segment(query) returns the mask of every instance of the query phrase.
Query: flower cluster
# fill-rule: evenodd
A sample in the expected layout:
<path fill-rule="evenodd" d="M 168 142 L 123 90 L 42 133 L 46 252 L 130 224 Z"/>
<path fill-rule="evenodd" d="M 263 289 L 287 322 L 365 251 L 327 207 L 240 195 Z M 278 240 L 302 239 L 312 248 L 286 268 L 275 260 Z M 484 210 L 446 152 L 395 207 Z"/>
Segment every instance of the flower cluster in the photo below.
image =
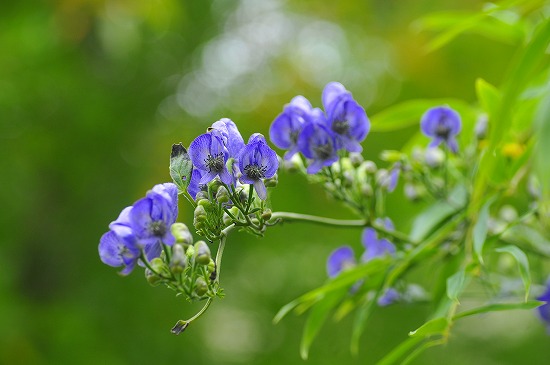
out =
<path fill-rule="evenodd" d="M 246 145 L 235 123 L 229 119 L 223 118 L 212 125 L 205 134 L 198 136 L 191 144 L 189 148 L 189 155 L 194 167 L 188 191 L 194 199 L 200 190 L 204 190 L 207 183 L 218 177 L 224 185 L 236 186 L 238 180 L 243 184 L 252 184 L 260 199 L 265 200 L 267 195 L 264 179 L 273 178 L 278 168 L 278 160 L 276 154 L 267 144 L 263 135 L 256 133 L 251 136 Z"/>
<path fill-rule="evenodd" d="M 346 150 L 350 152 L 361 152 L 362 148 L 360 144 L 366 137 L 370 128 L 370 123 L 365 111 L 353 98 L 350 92 L 341 84 L 337 82 L 327 84 L 321 96 L 325 112 L 318 108 L 313 108 L 310 102 L 302 96 L 296 96 L 289 104 L 285 106 L 283 111 L 272 123 L 269 134 L 272 142 L 279 148 L 288 150 L 283 157 L 287 160 L 298 152 L 311 161 L 307 169 L 308 174 L 316 174 L 322 167 L 331 165 L 339 159 L 337 151 Z"/>
<path fill-rule="evenodd" d="M 101 237 L 99 247 L 99 254 L 101 259 L 105 264 L 115 267 L 124 266 L 121 274 L 128 275 L 139 261 L 145 259 L 149 261 L 160 256 L 162 245 L 170 246 L 176 241 L 170 230 L 178 215 L 178 193 L 176 185 L 169 183 L 155 185 L 145 197 L 135 202 L 133 206 L 125 208 L 120 214 L 118 218 L 109 225 L 110 230 Z"/>

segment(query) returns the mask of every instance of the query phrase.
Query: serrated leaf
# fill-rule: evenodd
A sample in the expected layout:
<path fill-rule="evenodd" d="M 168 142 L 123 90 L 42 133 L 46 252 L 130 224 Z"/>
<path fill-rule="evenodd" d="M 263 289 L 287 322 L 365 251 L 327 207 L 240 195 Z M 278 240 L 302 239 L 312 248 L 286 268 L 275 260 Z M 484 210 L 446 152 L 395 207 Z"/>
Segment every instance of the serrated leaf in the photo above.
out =
<path fill-rule="evenodd" d="M 529 295 L 531 283 L 531 278 L 529 268 L 529 262 L 527 257 L 525 253 L 519 248 L 516 246 L 511 245 L 496 249 L 496 252 L 503 253 L 503 252 L 511 254 L 516 260 L 518 264 L 520 275 L 524 284 L 525 290 L 525 301 L 527 302 Z"/>
<path fill-rule="evenodd" d="M 300 352 L 302 359 L 307 360 L 309 353 L 310 346 L 320 330 L 330 312 L 347 292 L 347 290 L 339 291 L 330 293 L 317 302 L 310 312 L 305 325 L 300 346 Z"/>
<path fill-rule="evenodd" d="M 453 317 L 453 321 L 462 318 L 474 315 L 491 312 L 511 310 L 530 310 L 538 307 L 546 303 L 535 300 L 533 301 L 529 301 L 518 303 L 503 303 L 491 304 L 484 306 L 465 311 L 457 314 Z"/>
<path fill-rule="evenodd" d="M 186 191 L 188 186 L 190 182 L 193 166 L 189 156 L 186 149 L 181 142 L 177 144 L 173 144 L 170 157 L 170 175 L 180 191 Z"/>
<path fill-rule="evenodd" d="M 462 292 L 465 286 L 466 282 L 466 277 L 465 270 L 461 269 L 447 279 L 447 296 L 453 301 L 458 303 L 458 297 Z"/>
<path fill-rule="evenodd" d="M 479 214 L 475 225 L 473 229 L 473 238 L 474 251 L 480 263 L 483 263 L 483 259 L 482 254 L 485 241 L 487 237 L 489 215 L 489 211 L 490 207 L 494 201 L 494 196 L 485 203 L 481 209 Z"/>

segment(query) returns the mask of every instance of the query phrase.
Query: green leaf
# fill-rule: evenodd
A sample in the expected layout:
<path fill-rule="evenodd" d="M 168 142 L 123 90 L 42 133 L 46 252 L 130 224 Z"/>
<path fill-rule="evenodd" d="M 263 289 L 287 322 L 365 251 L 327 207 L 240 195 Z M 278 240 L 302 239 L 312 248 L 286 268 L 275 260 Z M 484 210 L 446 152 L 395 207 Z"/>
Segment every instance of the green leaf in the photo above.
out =
<path fill-rule="evenodd" d="M 378 365 L 389 365 L 397 363 L 403 356 L 424 340 L 423 338 L 419 337 L 410 337 L 402 342 L 383 358 L 375 364 Z"/>
<path fill-rule="evenodd" d="M 410 237 L 412 241 L 420 241 L 423 239 L 444 221 L 459 210 L 465 205 L 467 192 L 464 186 L 458 185 L 451 193 L 449 197 L 449 202 L 445 201 L 438 201 L 422 213 L 418 215 L 416 219 L 414 220 Z"/>
<path fill-rule="evenodd" d="M 503 252 L 511 254 L 516 260 L 518 264 L 520 275 L 524 284 L 526 293 L 525 294 L 525 301 L 528 300 L 531 283 L 531 278 L 529 268 L 529 262 L 527 257 L 525 253 L 518 247 L 513 245 L 509 245 L 501 248 L 496 249 L 496 252 L 503 253 Z"/>
<path fill-rule="evenodd" d="M 487 236 L 489 215 L 489 210 L 495 198 L 491 197 L 482 207 L 479 214 L 475 225 L 473 229 L 473 238 L 474 252 L 475 252 L 479 262 L 483 263 L 482 253 L 485 241 Z"/>
<path fill-rule="evenodd" d="M 438 105 L 448 105 L 457 111 L 469 109 L 469 106 L 461 100 L 451 99 L 417 99 L 403 102 L 390 107 L 370 117 L 371 125 L 371 130 L 375 132 L 389 132 L 402 129 L 413 126 L 419 126 L 421 117 L 428 109 Z"/>
<path fill-rule="evenodd" d="M 447 279 L 447 296 L 453 301 L 458 303 L 458 297 L 462 292 L 465 286 L 466 282 L 466 277 L 465 270 L 461 269 Z"/>
<path fill-rule="evenodd" d="M 442 335 L 448 328 L 450 324 L 449 320 L 444 317 L 438 317 L 440 318 L 435 318 L 425 323 L 420 327 L 414 331 L 411 331 L 409 334 L 410 337 L 415 337 L 424 338 L 436 335 Z"/>
<path fill-rule="evenodd" d="M 284 316 L 298 306 L 303 304 L 318 301 L 325 295 L 336 290 L 349 287 L 356 282 L 366 276 L 384 272 L 387 268 L 391 260 L 386 257 L 382 258 L 377 258 L 348 270 L 341 273 L 336 277 L 328 281 L 325 285 L 315 289 L 303 295 L 282 307 L 272 321 L 277 324 Z"/>
<path fill-rule="evenodd" d="M 367 323 L 368 319 L 375 308 L 376 297 L 369 300 L 367 299 L 363 305 L 358 309 L 356 317 L 354 322 L 350 346 L 350 349 L 353 354 L 357 355 L 359 351 L 359 344 L 360 338 L 364 331 Z"/>
<path fill-rule="evenodd" d="M 457 314 L 453 317 L 453 321 L 462 318 L 479 314 L 491 312 L 513 310 L 530 310 L 538 307 L 546 303 L 539 301 L 533 300 L 535 301 L 529 301 L 518 303 L 503 303 L 491 304 L 484 306 L 465 311 Z"/>
<path fill-rule="evenodd" d="M 497 109 L 500 104 L 501 96 L 497 88 L 479 77 L 476 81 L 475 85 L 477 97 L 481 106 L 485 112 L 489 115 L 490 119 L 495 115 Z"/>
<path fill-rule="evenodd" d="M 177 144 L 173 144 L 170 157 L 170 175 L 177 186 L 179 190 L 185 192 L 190 182 L 193 166 L 189 156 L 186 149 L 181 142 Z"/>
<path fill-rule="evenodd" d="M 527 250 L 532 251 L 537 254 L 550 258 L 550 241 L 537 230 L 525 225 L 515 225 L 506 230 L 502 235 L 502 240 L 513 244 L 525 246 L 524 249 Z"/>
<path fill-rule="evenodd" d="M 311 344 L 320 330 L 330 312 L 347 292 L 347 290 L 341 290 L 336 292 L 332 292 L 316 303 L 312 310 L 311 310 L 305 325 L 300 347 L 300 352 L 302 359 L 307 360 Z"/>

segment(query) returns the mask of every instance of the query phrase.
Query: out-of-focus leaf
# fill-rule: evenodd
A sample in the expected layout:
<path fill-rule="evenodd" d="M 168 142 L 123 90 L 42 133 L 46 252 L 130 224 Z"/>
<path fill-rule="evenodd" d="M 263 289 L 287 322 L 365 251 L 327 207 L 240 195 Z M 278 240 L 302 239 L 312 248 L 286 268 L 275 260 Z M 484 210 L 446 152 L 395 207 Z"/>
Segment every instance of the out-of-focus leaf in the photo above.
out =
<path fill-rule="evenodd" d="M 461 269 L 447 279 L 447 295 L 452 301 L 458 302 L 458 297 L 462 292 L 466 284 L 466 277 L 465 270 Z"/>
<path fill-rule="evenodd" d="M 441 105 L 447 105 L 456 110 L 460 113 L 465 110 L 467 110 L 471 107 L 463 101 L 455 99 L 417 99 L 403 102 L 385 109 L 385 110 L 370 117 L 372 131 L 377 132 L 389 132 L 409 127 L 416 125 L 420 126 L 420 118 L 430 108 Z"/>
<path fill-rule="evenodd" d="M 526 293 L 525 294 L 525 301 L 527 301 L 529 294 L 531 283 L 531 278 L 529 268 L 529 262 L 527 257 L 525 253 L 518 247 L 513 245 L 502 247 L 496 249 L 496 252 L 503 253 L 503 252 L 511 254 L 516 260 L 518 264 L 520 275 L 524 284 Z"/>
<path fill-rule="evenodd" d="M 413 337 L 417 337 L 424 338 L 436 335 L 441 335 L 446 331 L 450 324 L 448 319 L 444 317 L 435 318 L 427 322 L 417 329 L 409 333 L 409 336 Z"/>
<path fill-rule="evenodd" d="M 185 192 L 190 182 L 193 166 L 189 156 L 186 149 L 181 142 L 177 144 L 173 144 L 170 157 L 170 175 L 177 186 L 179 190 Z"/>
<path fill-rule="evenodd" d="M 477 221 L 473 229 L 473 237 L 474 252 L 475 252 L 479 262 L 483 263 L 482 253 L 484 245 L 487 235 L 488 226 L 489 212 L 490 207 L 494 200 L 494 197 L 492 197 L 484 204 L 478 216 Z"/>
<path fill-rule="evenodd" d="M 302 359 L 307 360 L 309 352 L 310 346 L 320 330 L 330 312 L 347 292 L 347 290 L 340 290 L 329 293 L 314 305 L 310 312 L 305 325 L 300 347 L 300 352 Z"/>
<path fill-rule="evenodd" d="M 396 364 L 407 353 L 424 340 L 424 338 L 420 337 L 410 337 L 402 342 L 383 358 L 375 364 L 378 365 L 387 365 Z"/>
<path fill-rule="evenodd" d="M 410 236 L 411 240 L 417 242 L 422 240 L 439 225 L 454 213 L 463 208 L 466 202 L 466 190 L 464 186 L 458 185 L 451 193 L 449 197 L 449 202 L 445 201 L 438 201 L 422 213 L 418 215 L 413 224 Z"/>
<path fill-rule="evenodd" d="M 548 93 L 541 103 L 536 114 L 535 123 L 539 142 L 536 147 L 536 164 L 537 172 L 542 188 L 542 193 L 545 200 L 550 199 L 550 161 L 548 157 L 550 154 L 550 143 L 546 142 L 550 140 L 550 93 Z M 550 79 L 548 82 L 550 86 Z"/>
<path fill-rule="evenodd" d="M 540 255 L 545 256 L 550 258 L 550 241 L 546 238 L 538 231 L 528 226 L 522 225 L 515 225 L 506 230 L 501 237 L 507 242 L 522 246 L 525 246 L 524 249 L 532 251 Z"/>
<path fill-rule="evenodd" d="M 421 354 L 426 350 L 432 347 L 442 345 L 446 343 L 446 339 L 444 338 L 438 338 L 428 341 L 424 342 L 408 355 L 401 363 L 401 365 L 407 365 L 411 363 L 414 359 Z"/>
<path fill-rule="evenodd" d="M 336 277 L 328 281 L 325 285 L 315 289 L 301 296 L 293 301 L 282 307 L 272 321 L 277 324 L 285 315 L 301 304 L 318 301 L 325 295 L 336 290 L 349 287 L 356 282 L 366 276 L 384 272 L 387 268 L 390 262 L 390 258 L 377 258 L 365 263 L 357 266 L 341 273 Z"/>
<path fill-rule="evenodd" d="M 501 96 L 497 88 L 480 78 L 479 77 L 476 81 L 475 85 L 477 97 L 483 110 L 488 114 L 490 119 L 494 116 L 499 105 Z"/>
<path fill-rule="evenodd" d="M 465 311 L 457 314 L 453 317 L 453 321 L 462 318 L 474 315 L 490 312 L 502 311 L 513 310 L 530 310 L 538 307 L 546 303 L 544 302 L 538 301 L 529 301 L 518 303 L 501 303 L 491 304 L 484 306 Z"/>
<path fill-rule="evenodd" d="M 352 354 L 358 354 L 359 350 L 359 342 L 362 335 L 365 329 L 368 319 L 376 306 L 376 298 L 373 298 L 365 301 L 362 306 L 358 308 L 357 314 L 353 326 L 350 347 Z"/>

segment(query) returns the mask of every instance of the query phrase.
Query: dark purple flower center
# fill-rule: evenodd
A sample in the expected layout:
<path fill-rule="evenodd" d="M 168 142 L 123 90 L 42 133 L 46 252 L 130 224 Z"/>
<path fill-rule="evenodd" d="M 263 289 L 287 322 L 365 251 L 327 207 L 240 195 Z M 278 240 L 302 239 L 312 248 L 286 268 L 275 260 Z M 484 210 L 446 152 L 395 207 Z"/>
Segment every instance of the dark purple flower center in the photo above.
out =
<path fill-rule="evenodd" d="M 265 172 L 267 171 L 267 167 L 266 166 L 256 165 L 251 164 L 244 167 L 244 171 L 247 176 L 254 180 L 257 180 L 265 177 Z"/>
<path fill-rule="evenodd" d="M 316 157 L 321 160 L 325 160 L 332 156 L 333 150 L 332 145 L 329 143 L 326 144 L 317 146 L 313 148 Z"/>
<path fill-rule="evenodd" d="M 158 221 L 154 221 L 150 223 L 149 227 L 148 227 L 153 236 L 162 237 L 166 234 L 167 230 L 167 227 L 164 221 L 160 220 Z"/>
<path fill-rule="evenodd" d="M 297 142 L 299 135 L 299 131 L 292 131 L 290 134 L 290 139 L 291 143 L 295 145 Z"/>
<path fill-rule="evenodd" d="M 332 125 L 332 130 L 336 133 L 340 135 L 343 135 L 348 134 L 350 127 L 348 121 L 344 120 L 335 120 Z"/>
<path fill-rule="evenodd" d="M 224 164 L 223 153 L 221 152 L 215 155 L 208 155 L 208 156 L 204 161 L 209 173 L 214 172 L 219 172 L 223 170 Z"/>
<path fill-rule="evenodd" d="M 443 118 L 440 118 L 439 122 L 435 131 L 435 135 L 443 139 L 448 139 L 450 133 L 450 129 L 449 127 L 445 121 L 445 117 L 441 117 Z"/>

